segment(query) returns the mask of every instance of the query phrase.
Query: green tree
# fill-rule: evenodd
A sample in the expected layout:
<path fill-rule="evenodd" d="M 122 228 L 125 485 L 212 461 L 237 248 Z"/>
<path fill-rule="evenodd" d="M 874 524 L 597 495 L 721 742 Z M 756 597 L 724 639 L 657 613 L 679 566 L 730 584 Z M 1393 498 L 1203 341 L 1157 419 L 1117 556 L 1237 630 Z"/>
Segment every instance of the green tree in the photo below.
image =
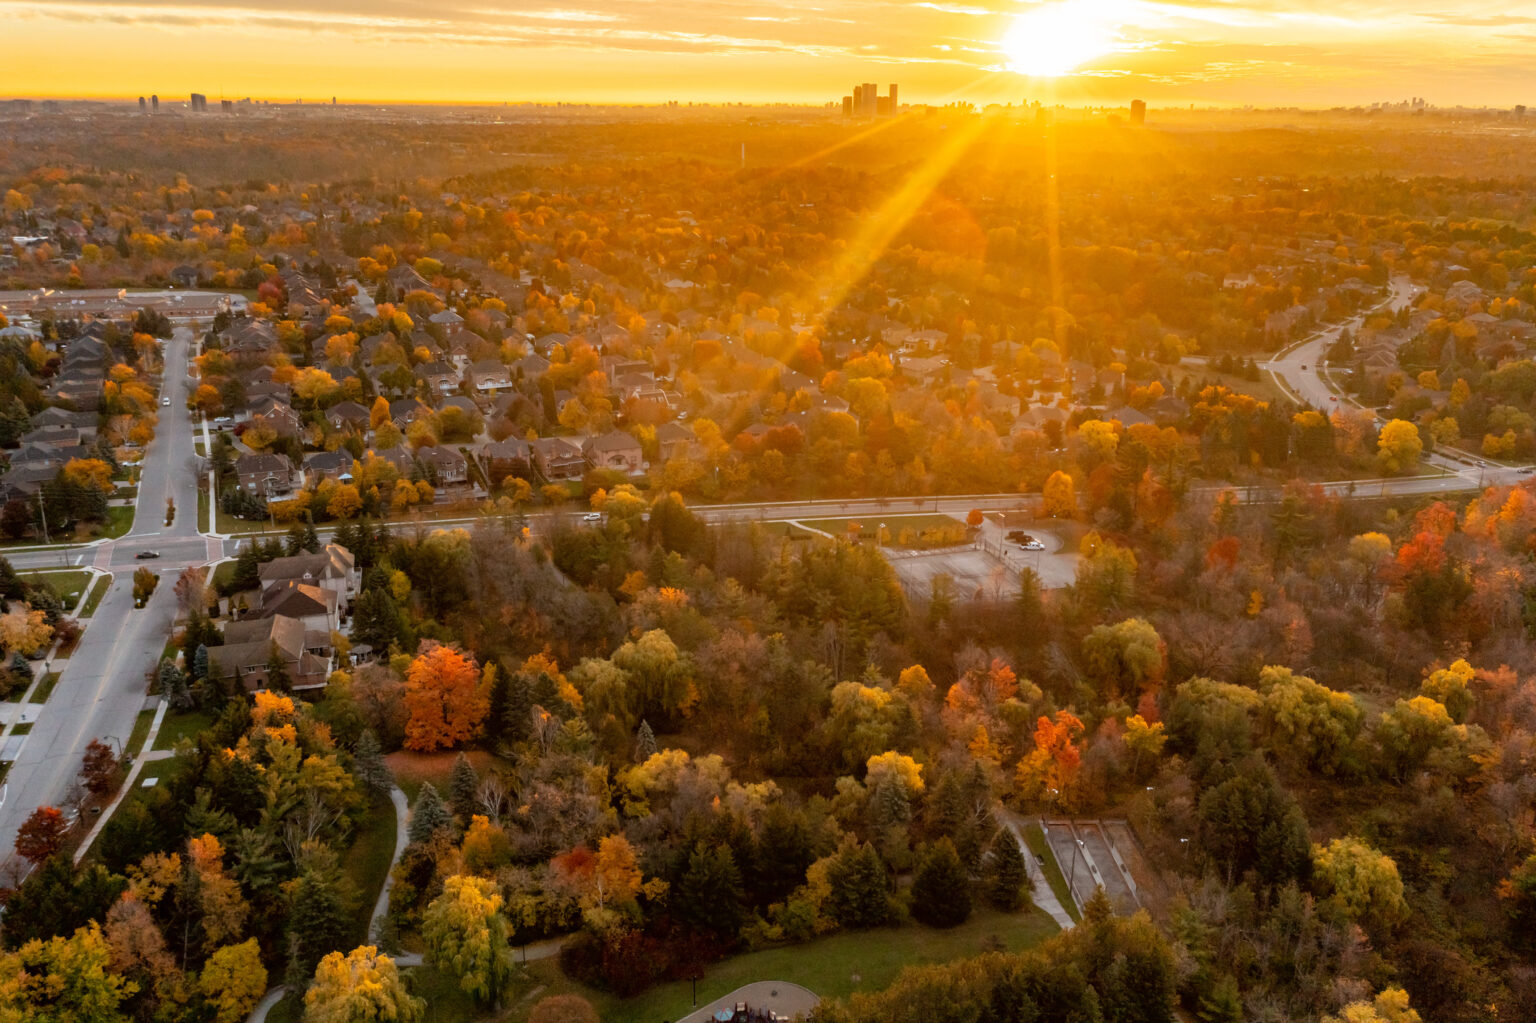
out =
<path fill-rule="evenodd" d="M 969 877 L 950 839 L 945 837 L 930 845 L 921 859 L 912 884 L 912 914 L 920 921 L 933 927 L 946 928 L 957 926 L 967 920 L 972 909 Z"/>
<path fill-rule="evenodd" d="M 370 729 L 365 729 L 359 737 L 354 751 L 353 770 L 359 780 L 370 790 L 376 792 L 388 792 L 393 785 L 394 779 L 383 757 L 381 748 L 375 733 Z"/>
<path fill-rule="evenodd" d="M 451 831 L 453 827 L 453 817 L 434 787 L 429 781 L 422 785 L 408 825 L 408 836 L 411 844 L 422 844 L 430 841 L 434 835 L 445 829 Z"/>
<path fill-rule="evenodd" d="M 708 931 L 728 939 L 736 937 L 743 920 L 741 875 L 730 847 L 724 844 L 709 846 L 699 842 L 690 854 L 686 870 L 679 879 L 671 895 L 670 905 L 680 920 L 696 930 Z"/>
<path fill-rule="evenodd" d="M 994 907 L 1006 912 L 1015 912 L 1023 908 L 1033 887 L 1026 863 L 1014 833 L 1008 828 L 999 828 L 989 846 L 989 854 L 984 862 L 983 879 L 988 900 Z"/>
<path fill-rule="evenodd" d="M 354 926 L 350 886 L 340 875 L 335 854 L 326 847 L 309 847 L 307 860 L 290 897 L 287 921 L 288 951 L 288 970 L 286 982 L 290 990 L 299 991 L 307 985 L 321 959 L 344 945 Z"/>
<path fill-rule="evenodd" d="M 455 757 L 450 778 L 450 806 L 453 814 L 461 828 L 467 826 L 471 817 L 477 811 L 477 792 L 479 785 L 479 777 L 465 754 L 461 752 Z"/>
<path fill-rule="evenodd" d="M 460 988 L 482 1006 L 496 1004 L 510 971 L 506 922 L 500 911 L 502 900 L 491 880 L 471 876 L 455 875 L 445 879 L 443 893 L 429 905 L 423 916 L 422 936 L 426 945 L 426 961 L 458 979 Z"/>
<path fill-rule="evenodd" d="M 889 921 L 890 913 L 886 869 L 872 845 L 847 842 L 836 853 L 827 871 L 828 890 L 827 907 L 830 917 L 842 927 L 851 928 L 876 927 Z"/>
<path fill-rule="evenodd" d="M 111 969 L 111 954 L 98 924 L 92 922 L 67 937 L 55 937 L 45 941 L 30 941 L 18 951 L 0 957 L 0 1021 L 7 1023 L 125 1023 L 127 1017 L 121 1006 L 138 988 Z"/>
<path fill-rule="evenodd" d="M 1311 862 L 1305 818 L 1294 798 L 1282 788 L 1271 769 L 1261 762 L 1251 761 L 1241 766 L 1230 778 L 1204 792 L 1198 804 L 1202 848 L 1224 869 L 1229 885 L 1251 869 L 1260 882 L 1269 887 L 1305 876 Z"/>

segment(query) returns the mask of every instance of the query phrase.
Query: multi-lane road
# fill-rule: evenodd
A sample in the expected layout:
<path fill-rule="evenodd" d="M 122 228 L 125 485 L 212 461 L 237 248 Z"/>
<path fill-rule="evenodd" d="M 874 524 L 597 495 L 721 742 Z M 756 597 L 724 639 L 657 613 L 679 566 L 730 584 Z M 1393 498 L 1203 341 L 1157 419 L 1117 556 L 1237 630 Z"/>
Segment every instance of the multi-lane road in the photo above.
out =
<path fill-rule="evenodd" d="M 172 625 L 175 610 L 174 579 L 184 566 L 207 562 L 219 541 L 206 539 L 198 531 L 193 428 L 184 409 L 190 332 L 180 328 L 166 344 L 162 395 L 171 399 L 171 407 L 163 408 L 156 434 L 144 453 L 133 529 L 123 538 L 60 551 L 18 551 L 8 557 L 20 569 L 91 565 L 112 572 L 114 581 L 97 608 L 76 650 L 63 664 L 60 680 L 27 736 L 6 778 L 6 798 L 0 808 L 0 864 L 10 859 L 18 828 L 38 805 L 62 805 L 75 785 L 87 743 L 100 737 L 121 749 L 146 703 L 146 675 L 156 665 Z M 133 608 L 131 574 L 141 564 L 161 574 L 161 583 L 145 609 Z M 164 526 L 167 497 L 175 497 L 176 511 L 172 526 Z M 141 550 L 158 550 L 160 559 L 139 562 L 134 555 Z"/>

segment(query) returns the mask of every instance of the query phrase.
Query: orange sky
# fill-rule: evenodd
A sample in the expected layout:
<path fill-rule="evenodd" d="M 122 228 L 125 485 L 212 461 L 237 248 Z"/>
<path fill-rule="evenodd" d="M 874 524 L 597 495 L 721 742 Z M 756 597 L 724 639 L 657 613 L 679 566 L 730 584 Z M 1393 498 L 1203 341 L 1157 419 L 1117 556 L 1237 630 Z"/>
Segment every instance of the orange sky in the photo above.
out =
<path fill-rule="evenodd" d="M 1424 96 L 1441 105 L 1536 103 L 1536 3 L 1496 5 L 1479 0 L 1436 8 L 1403 0 L 1343 0 L 1298 4 L 1128 0 L 723 0 L 529 0 L 217 0 L 126 3 L 115 0 L 0 0 L 8 45 L 0 69 L 0 96 L 183 96 L 192 91 L 232 98 L 365 100 L 658 102 L 671 99 L 818 102 L 839 98 L 857 81 L 898 82 L 908 103 L 1054 97 L 1066 102 L 1122 102 L 1138 96 L 1156 104 L 1329 106 Z M 1064 39 L 1033 40 L 1025 49 L 1048 53 L 1077 43 L 1108 50 L 1051 82 L 1015 73 L 1000 43 L 1021 15 Z M 1066 4 L 1042 19 L 1038 8 Z"/>

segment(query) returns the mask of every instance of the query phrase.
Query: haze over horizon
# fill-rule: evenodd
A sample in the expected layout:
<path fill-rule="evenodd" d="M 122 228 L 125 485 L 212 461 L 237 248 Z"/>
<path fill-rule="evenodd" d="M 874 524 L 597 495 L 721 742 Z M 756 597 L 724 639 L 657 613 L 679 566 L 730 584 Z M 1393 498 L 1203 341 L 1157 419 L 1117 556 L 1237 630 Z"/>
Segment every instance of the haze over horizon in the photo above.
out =
<path fill-rule="evenodd" d="M 1128 0 L 920 0 L 747 0 L 704 6 L 669 0 L 586 0 L 530 6 L 487 0 L 382 0 L 281 0 L 259 7 L 246 0 L 128 3 L 111 0 L 59 0 L 46 5 L 0 0 L 13 40 L 12 55 L 0 72 L 0 95 L 113 98 L 148 93 L 279 99 L 339 96 L 344 101 L 469 102 L 829 102 L 845 95 L 856 81 L 900 82 L 907 102 L 1043 100 L 1071 103 L 1124 103 L 1135 96 L 1156 105 L 1334 106 L 1425 97 L 1438 105 L 1507 106 L 1536 99 L 1528 53 L 1536 37 L 1536 5 L 1511 6 L 1480 2 L 1440 11 L 1397 0 L 1306 3 Z"/>

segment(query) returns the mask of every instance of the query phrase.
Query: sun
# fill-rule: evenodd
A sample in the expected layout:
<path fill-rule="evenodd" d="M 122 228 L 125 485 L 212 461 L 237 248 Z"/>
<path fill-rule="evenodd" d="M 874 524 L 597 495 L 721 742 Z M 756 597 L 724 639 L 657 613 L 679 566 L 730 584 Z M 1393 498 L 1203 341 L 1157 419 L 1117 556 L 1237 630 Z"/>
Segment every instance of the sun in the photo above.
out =
<path fill-rule="evenodd" d="M 1008 60 L 1008 69 L 1032 77 L 1058 77 L 1068 74 L 1095 58 L 1114 51 L 1121 46 L 1119 32 L 1122 22 L 1114 0 L 1055 0 L 1018 15 L 1001 42 L 1001 47 Z"/>

